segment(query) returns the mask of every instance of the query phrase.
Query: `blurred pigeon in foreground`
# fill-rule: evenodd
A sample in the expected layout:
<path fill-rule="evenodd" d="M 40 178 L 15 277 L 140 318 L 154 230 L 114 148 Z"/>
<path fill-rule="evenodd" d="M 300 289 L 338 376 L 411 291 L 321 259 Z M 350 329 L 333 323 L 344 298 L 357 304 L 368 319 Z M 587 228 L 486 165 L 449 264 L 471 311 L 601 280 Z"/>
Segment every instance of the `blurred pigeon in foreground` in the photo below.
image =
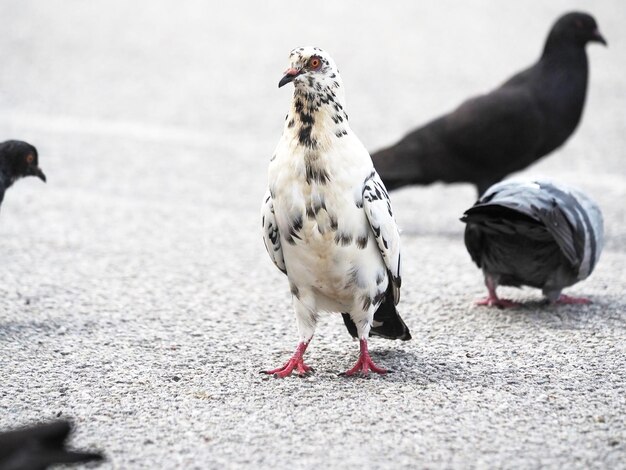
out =
<path fill-rule="evenodd" d="M 400 239 L 387 192 L 374 169 L 369 153 L 349 127 L 342 82 L 335 64 L 328 54 L 319 48 L 295 48 L 290 55 L 290 66 L 279 83 L 279 87 L 293 81 L 295 89 L 281 138 L 269 165 L 269 186 L 262 208 L 264 242 L 272 261 L 289 279 L 300 340 L 294 355 L 284 366 L 265 372 L 280 377 L 290 375 L 294 369 L 303 376 L 312 369 L 304 363 L 303 355 L 313 335 L 320 312 L 345 312 L 344 319 L 349 332 L 360 340 L 360 355 L 357 363 L 346 375 L 387 372 L 374 364 L 369 355 L 367 340 L 370 331 L 386 338 L 408 340 L 412 336 L 396 310 L 400 294 Z"/>
<path fill-rule="evenodd" d="M 27 176 L 36 176 L 45 182 L 46 178 L 43 172 L 38 166 L 38 154 L 35 147 L 23 141 L 11 140 L 0 143 L 0 205 L 2 202 L 6 189 L 10 187 L 17 179 Z"/>
<path fill-rule="evenodd" d="M 76 452 L 66 449 L 65 443 L 71 430 L 71 424 L 66 421 L 55 421 L 6 432 L 0 433 L 0 470 L 43 470 L 54 464 L 69 464 L 103 460 L 102 455 L 98 453 L 82 452 Z"/>
<path fill-rule="evenodd" d="M 488 189 L 473 207 L 466 211 L 462 220 L 467 224 L 465 232 L 465 244 L 473 260 L 483 271 L 489 296 L 478 305 L 497 306 L 501 308 L 516 305 L 512 302 L 496 297 L 497 285 L 518 286 L 525 285 L 542 289 L 543 293 L 551 303 L 590 303 L 589 299 L 569 297 L 561 294 L 562 289 L 587 278 L 597 264 L 603 245 L 603 219 L 599 207 L 582 192 L 549 182 L 541 181 L 507 181 L 499 183 Z"/>
<path fill-rule="evenodd" d="M 563 144 L 579 124 L 585 100 L 588 76 L 588 63 L 585 46 L 589 42 L 599 42 L 606 45 L 593 17 L 587 14 L 575 12 L 560 17 L 550 31 L 541 57 L 536 64 L 514 76 L 491 93 L 469 99 L 453 112 L 443 116 L 410 133 L 396 144 L 372 155 L 374 166 L 389 190 L 412 184 L 428 184 L 438 181 L 449 182 L 468 182 L 476 185 L 479 195 L 492 185 L 511 173 L 526 167 Z"/>

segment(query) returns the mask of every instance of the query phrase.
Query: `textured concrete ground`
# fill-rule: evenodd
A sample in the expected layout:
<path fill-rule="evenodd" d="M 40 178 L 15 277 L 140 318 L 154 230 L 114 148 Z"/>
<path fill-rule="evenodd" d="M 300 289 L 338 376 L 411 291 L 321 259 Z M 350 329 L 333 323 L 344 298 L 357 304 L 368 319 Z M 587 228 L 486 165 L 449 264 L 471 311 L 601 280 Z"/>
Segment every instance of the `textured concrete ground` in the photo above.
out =
<path fill-rule="evenodd" d="M 625 86 L 626 10 L 620 0 L 597 2 L 360 2 L 222 2 L 218 8 L 208 2 L 40 1 L 11 0 L 0 3 L 3 26 L 0 38 L 0 137 L 25 139 L 37 145 L 49 184 L 33 179 L 21 181 L 8 191 L 0 216 L 0 429 L 58 416 L 76 419 L 75 446 L 104 449 L 110 460 L 100 468 L 314 468 L 617 468 L 626 466 L 626 267 Z M 473 307 L 471 301 L 484 293 L 481 276 L 464 249 L 459 215 L 474 201 L 473 188 L 463 185 L 405 189 L 391 195 L 403 234 L 405 273 L 401 311 L 415 338 L 406 343 L 371 340 L 374 359 L 396 371 L 389 376 L 350 380 L 336 376 L 355 361 L 358 345 L 348 337 L 338 316 L 324 318 L 308 355 L 318 373 L 307 379 L 270 380 L 257 371 L 283 362 L 295 346 L 296 336 L 287 282 L 269 261 L 261 241 L 259 211 L 268 160 L 280 135 L 291 90 L 276 87 L 292 47 L 312 43 L 330 51 L 338 63 L 346 86 L 351 125 L 369 149 L 394 141 L 412 127 L 452 108 L 468 95 L 485 92 L 537 58 L 553 19 L 574 6 L 594 13 L 611 47 L 590 46 L 591 80 L 583 124 L 566 146 L 526 172 L 548 175 L 582 187 L 598 200 L 605 212 L 607 244 L 594 276 L 569 291 L 592 297 L 592 306 L 544 307 L 536 290 L 502 290 L 527 306 L 504 312 Z"/>

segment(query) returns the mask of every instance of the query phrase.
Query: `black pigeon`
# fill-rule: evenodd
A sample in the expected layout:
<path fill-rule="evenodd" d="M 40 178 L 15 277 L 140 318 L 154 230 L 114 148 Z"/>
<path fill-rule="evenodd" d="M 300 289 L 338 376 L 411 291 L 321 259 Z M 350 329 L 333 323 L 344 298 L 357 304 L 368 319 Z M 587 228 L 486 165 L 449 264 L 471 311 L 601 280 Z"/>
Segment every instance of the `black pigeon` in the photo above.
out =
<path fill-rule="evenodd" d="M 563 288 L 574 284 L 588 277 L 598 262 L 603 245 L 603 221 L 600 209 L 590 198 L 580 191 L 548 181 L 536 180 L 532 181 L 504 181 L 489 188 L 473 207 L 467 210 L 461 220 L 466 223 L 465 244 L 473 260 L 483 271 L 489 294 L 479 305 L 496 306 L 500 308 L 515 306 L 515 303 L 496 297 L 497 285 L 519 286 L 524 285 L 542 289 L 543 293 L 551 303 L 589 303 L 588 299 L 571 297 L 560 294 Z"/>
<path fill-rule="evenodd" d="M 71 424 L 67 421 L 54 421 L 11 431 L 0 433 L 0 470 L 43 470 L 54 464 L 63 464 L 80 463 L 103 460 L 103 456 L 99 453 L 85 452 L 76 452 L 65 448 L 66 441 L 71 430 Z"/>
<path fill-rule="evenodd" d="M 2 203 L 6 189 L 10 187 L 17 179 L 27 176 L 35 176 L 46 182 L 46 177 L 38 165 L 38 153 L 35 147 L 25 142 L 16 140 L 10 140 L 0 143 L 0 205 Z"/>
<path fill-rule="evenodd" d="M 595 19 L 587 13 L 573 12 L 564 15 L 557 20 L 549 34 L 539 61 L 529 68 L 517 74 L 491 93 L 468 99 L 454 111 L 431 122 L 407 135 L 395 145 L 372 154 L 374 166 L 389 190 L 412 184 L 428 184 L 438 181 L 448 182 L 468 182 L 476 185 L 479 195 L 510 173 L 521 170 L 562 145 L 576 128 L 580 120 L 585 100 L 588 77 L 588 62 L 585 47 L 588 42 L 607 43 L 599 31 Z"/>

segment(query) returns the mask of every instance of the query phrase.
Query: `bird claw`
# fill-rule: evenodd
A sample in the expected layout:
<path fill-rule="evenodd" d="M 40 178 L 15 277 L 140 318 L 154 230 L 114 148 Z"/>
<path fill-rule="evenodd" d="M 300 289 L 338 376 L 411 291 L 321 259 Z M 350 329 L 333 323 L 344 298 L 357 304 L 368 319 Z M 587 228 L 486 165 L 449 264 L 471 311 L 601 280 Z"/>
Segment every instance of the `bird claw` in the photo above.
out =
<path fill-rule="evenodd" d="M 486 297 L 475 302 L 475 305 L 480 306 L 496 307 L 500 309 L 510 308 L 514 308 L 519 306 L 521 304 L 509 300 L 496 297 Z"/>
<path fill-rule="evenodd" d="M 360 341 L 360 354 L 355 366 L 340 375 L 341 376 L 348 376 L 359 375 L 363 377 L 367 377 L 370 371 L 380 374 L 387 374 L 388 370 L 376 366 L 370 357 L 366 339 L 363 337 Z"/>
<path fill-rule="evenodd" d="M 284 378 L 292 374 L 292 372 L 296 371 L 299 377 L 303 378 L 311 375 L 314 371 L 314 369 L 304 363 L 303 359 L 296 359 L 292 358 L 286 363 L 281 367 L 275 369 L 262 371 L 260 372 L 264 374 L 272 375 L 276 378 Z"/>
<path fill-rule="evenodd" d="M 284 378 L 290 375 L 295 369 L 300 377 L 307 377 L 314 371 L 312 367 L 309 366 L 304 363 L 303 357 L 309 342 L 300 342 L 298 345 L 292 357 L 281 367 L 274 369 L 265 371 L 261 371 L 261 373 L 272 375 L 276 378 Z"/>
<path fill-rule="evenodd" d="M 383 375 L 391 371 L 378 367 L 371 359 L 369 355 L 362 354 L 359 358 L 355 366 L 339 375 L 348 377 L 356 375 L 363 377 L 367 377 L 370 371 Z"/>

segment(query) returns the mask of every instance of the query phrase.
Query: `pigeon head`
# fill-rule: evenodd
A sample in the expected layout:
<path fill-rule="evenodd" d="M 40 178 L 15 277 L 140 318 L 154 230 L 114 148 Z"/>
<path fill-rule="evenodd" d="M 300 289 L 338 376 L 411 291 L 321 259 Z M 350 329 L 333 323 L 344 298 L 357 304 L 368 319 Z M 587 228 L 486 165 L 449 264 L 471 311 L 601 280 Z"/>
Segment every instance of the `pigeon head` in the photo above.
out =
<path fill-rule="evenodd" d="M 310 47 L 299 47 L 292 50 L 289 58 L 290 62 L 288 67 L 278 85 L 279 88 L 289 83 L 293 82 L 296 89 L 309 89 L 306 91 L 311 91 L 319 93 L 326 87 L 337 88 L 341 88 L 341 79 L 336 65 L 330 55 L 320 48 Z"/>
<path fill-rule="evenodd" d="M 345 110 L 345 96 L 341 79 L 336 64 L 327 52 L 317 47 L 299 47 L 292 50 L 289 57 L 289 66 L 278 84 L 279 88 L 289 83 L 294 83 L 294 90 L 291 102 L 291 108 L 285 119 L 285 132 L 297 137 L 298 143 L 311 150 L 320 148 L 330 143 L 327 135 L 333 135 L 337 138 L 341 138 L 349 133 L 348 116 Z M 334 130 L 330 134 L 326 131 L 330 129 Z"/>
<path fill-rule="evenodd" d="M 548 41 L 553 40 L 556 42 L 565 42 L 576 45 L 583 48 L 588 42 L 598 42 L 607 45 L 606 41 L 600 32 L 597 24 L 594 18 L 590 14 L 579 12 L 572 12 L 564 15 L 559 18 L 554 25 L 550 33 Z"/>
<path fill-rule="evenodd" d="M 32 145 L 22 141 L 10 140 L 0 144 L 0 160 L 4 160 L 10 174 L 8 176 L 13 180 L 27 176 L 36 176 L 46 183 L 46 177 L 42 170 L 38 167 L 38 153 L 36 148 Z"/>

